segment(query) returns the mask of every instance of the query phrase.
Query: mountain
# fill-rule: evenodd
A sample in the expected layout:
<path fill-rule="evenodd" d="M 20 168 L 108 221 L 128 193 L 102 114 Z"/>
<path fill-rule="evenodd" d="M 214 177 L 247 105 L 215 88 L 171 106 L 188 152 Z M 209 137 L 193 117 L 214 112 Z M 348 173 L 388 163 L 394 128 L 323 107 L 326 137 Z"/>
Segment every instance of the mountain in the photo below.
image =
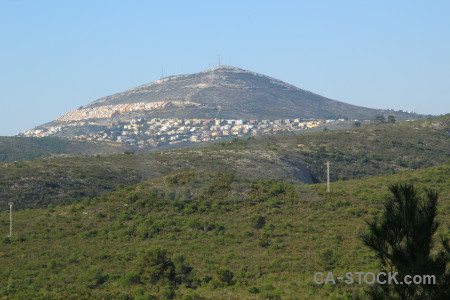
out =
<path fill-rule="evenodd" d="M 246 119 L 244 120 L 265 119 L 301 118 L 306 119 L 332 119 L 344 117 L 352 119 L 372 119 L 376 115 L 393 113 L 389 111 L 372 109 L 348 104 L 323 97 L 270 77 L 253 72 L 230 66 L 221 66 L 214 69 L 195 74 L 168 77 L 124 92 L 101 98 L 87 105 L 86 108 L 128 103 L 168 101 L 179 102 L 179 106 L 173 105 L 170 109 L 152 112 L 155 117 L 197 118 Z"/>
<path fill-rule="evenodd" d="M 55 136 L 75 138 L 85 140 L 112 141 L 138 145 L 142 148 L 149 148 L 168 144 L 202 142 L 233 136 L 257 135 L 279 131 L 298 131 L 326 124 L 330 127 L 348 119 L 371 120 L 378 115 L 387 116 L 391 115 L 398 120 L 413 119 L 423 117 L 418 115 L 399 111 L 373 109 L 348 104 L 327 98 L 264 75 L 228 66 L 220 67 L 195 74 L 172 76 L 116 94 L 101 98 L 85 106 L 67 113 L 56 120 L 19 134 L 25 136 Z"/>
<path fill-rule="evenodd" d="M 331 181 L 351 179 L 383 174 L 395 173 L 438 165 L 450 159 L 450 115 L 430 119 L 394 124 L 375 125 L 347 130 L 331 131 L 307 134 L 287 135 L 271 135 L 256 137 L 243 138 L 202 147 L 167 151 L 151 151 L 145 153 L 45 159 L 12 163 L 0 163 L 0 205 L 5 205 L 9 201 L 14 201 L 17 208 L 29 208 L 68 203 L 81 201 L 85 197 L 93 197 L 115 189 L 120 184 L 133 184 L 152 178 L 163 176 L 174 172 L 203 170 L 232 173 L 251 178 L 272 179 L 294 184 L 322 182 L 326 181 L 325 162 L 331 161 Z"/>

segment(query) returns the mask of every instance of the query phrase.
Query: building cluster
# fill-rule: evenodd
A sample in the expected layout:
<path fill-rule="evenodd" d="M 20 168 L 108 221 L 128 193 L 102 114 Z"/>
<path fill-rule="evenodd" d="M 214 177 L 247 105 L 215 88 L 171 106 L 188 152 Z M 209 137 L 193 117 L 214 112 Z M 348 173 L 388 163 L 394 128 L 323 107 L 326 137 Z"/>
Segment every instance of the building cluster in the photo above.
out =
<path fill-rule="evenodd" d="M 299 118 L 293 119 L 266 120 L 218 119 L 191 119 L 157 118 L 148 119 L 142 118 L 134 118 L 130 115 L 125 114 L 117 118 L 112 118 L 118 114 L 137 111 L 160 109 L 172 104 L 179 105 L 179 103 L 168 101 L 164 102 L 146 102 L 126 104 L 108 105 L 90 108 L 82 108 L 72 111 L 57 119 L 58 123 L 53 126 L 38 128 L 18 133 L 19 136 L 38 137 L 57 135 L 69 136 L 76 139 L 98 141 L 119 142 L 144 148 L 148 148 L 185 142 L 207 142 L 229 137 L 255 136 L 256 135 L 298 131 L 313 128 L 319 125 L 344 121 L 343 119 L 335 120 L 303 120 Z M 112 122 L 94 119 L 110 118 Z M 75 133 L 80 131 L 85 133 L 81 134 Z M 182 104 L 196 104 L 187 102 Z"/>
<path fill-rule="evenodd" d="M 63 130 L 61 126 L 54 126 L 47 128 L 41 128 L 23 131 L 18 133 L 17 136 L 32 137 L 44 137 L 51 136 Z"/>
<path fill-rule="evenodd" d="M 118 114 L 123 113 L 137 111 L 146 111 L 150 110 L 161 109 L 169 104 L 168 100 L 164 102 L 146 102 L 132 103 L 112 105 L 108 105 L 96 107 L 88 108 L 81 108 L 70 112 L 56 119 L 56 121 L 63 122 L 79 121 L 89 119 L 107 118 L 111 118 Z"/>
<path fill-rule="evenodd" d="M 192 119 L 161 119 L 156 118 L 148 120 L 140 119 L 133 119 L 125 121 L 95 133 L 74 137 L 81 140 L 108 141 L 119 142 L 144 148 L 156 147 L 169 144 L 170 145 L 185 142 L 205 142 L 217 140 L 228 137 L 254 136 L 264 134 L 278 133 L 283 131 L 289 132 L 307 129 L 316 127 L 322 124 L 344 121 L 343 119 L 337 120 L 311 120 L 305 121 L 298 119 L 268 120 L 236 120 Z"/>

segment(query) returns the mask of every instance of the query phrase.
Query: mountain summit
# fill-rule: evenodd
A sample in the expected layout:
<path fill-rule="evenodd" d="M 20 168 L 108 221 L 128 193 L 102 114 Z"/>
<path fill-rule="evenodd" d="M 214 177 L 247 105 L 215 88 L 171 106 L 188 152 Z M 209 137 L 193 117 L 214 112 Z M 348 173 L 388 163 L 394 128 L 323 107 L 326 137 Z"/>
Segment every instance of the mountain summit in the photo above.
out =
<path fill-rule="evenodd" d="M 379 110 L 352 105 L 326 98 L 270 77 L 231 66 L 221 66 L 195 74 L 172 76 L 119 93 L 99 99 L 83 107 L 69 112 L 52 122 L 18 134 L 24 136 L 57 136 L 88 140 L 120 142 L 145 148 L 181 143 L 206 142 L 226 137 L 235 137 L 282 132 L 290 132 L 343 122 L 347 119 L 372 120 L 378 115 L 392 115 L 399 120 L 421 117 L 403 112 L 396 112 L 392 110 Z"/>
<path fill-rule="evenodd" d="M 172 76 L 116 94 L 98 99 L 85 107 L 89 108 L 110 105 L 145 102 L 174 102 L 175 106 L 166 112 L 158 111 L 155 115 L 165 117 L 190 118 L 256 119 L 306 118 L 311 119 L 332 119 L 339 118 L 362 119 L 373 119 L 375 115 L 393 113 L 388 111 L 372 109 L 348 104 L 330 99 L 321 96 L 267 76 L 235 67 L 222 65 L 216 68 L 193 74 Z"/>

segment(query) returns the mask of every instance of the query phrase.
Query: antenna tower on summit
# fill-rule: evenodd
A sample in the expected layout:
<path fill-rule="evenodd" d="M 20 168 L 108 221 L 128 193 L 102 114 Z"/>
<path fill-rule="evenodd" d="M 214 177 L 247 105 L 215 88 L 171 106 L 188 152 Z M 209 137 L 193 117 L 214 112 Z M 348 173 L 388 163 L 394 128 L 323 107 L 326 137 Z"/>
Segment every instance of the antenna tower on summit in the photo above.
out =
<path fill-rule="evenodd" d="M 220 53 L 218 56 L 218 65 L 220 68 L 221 64 Z"/>

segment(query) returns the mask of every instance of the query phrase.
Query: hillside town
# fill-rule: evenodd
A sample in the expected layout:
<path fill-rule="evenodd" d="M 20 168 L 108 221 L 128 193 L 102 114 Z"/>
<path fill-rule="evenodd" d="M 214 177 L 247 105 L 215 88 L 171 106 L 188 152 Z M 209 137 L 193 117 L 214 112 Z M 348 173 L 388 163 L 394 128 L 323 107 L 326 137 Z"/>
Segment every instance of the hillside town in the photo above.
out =
<path fill-rule="evenodd" d="M 141 118 L 132 118 L 134 119 L 118 121 L 112 125 L 100 127 L 94 122 L 80 121 L 44 128 L 25 131 L 18 134 L 19 136 L 36 137 L 52 136 L 70 127 L 85 126 L 96 126 L 98 130 L 91 130 L 86 133 L 79 135 L 73 135 L 71 138 L 90 141 L 101 141 L 118 142 L 143 148 L 149 148 L 167 145 L 172 145 L 185 142 L 197 143 L 202 142 L 207 142 L 229 137 L 257 136 L 256 135 L 299 131 L 314 128 L 326 124 L 333 124 L 346 121 L 344 119 L 330 120 L 306 120 L 298 119 L 262 120 L 247 120 L 207 119 L 192 119 L 158 118 L 147 119 Z"/>
<path fill-rule="evenodd" d="M 61 122 L 79 121 L 84 120 L 91 119 L 108 118 L 112 118 L 117 115 L 124 113 L 136 111 L 146 111 L 165 108 L 170 102 L 166 101 L 164 102 L 147 102 L 131 103 L 112 105 L 107 105 L 95 107 L 90 107 L 86 108 L 80 107 L 79 109 L 70 111 L 70 112 L 56 119 L 56 121 Z"/>

